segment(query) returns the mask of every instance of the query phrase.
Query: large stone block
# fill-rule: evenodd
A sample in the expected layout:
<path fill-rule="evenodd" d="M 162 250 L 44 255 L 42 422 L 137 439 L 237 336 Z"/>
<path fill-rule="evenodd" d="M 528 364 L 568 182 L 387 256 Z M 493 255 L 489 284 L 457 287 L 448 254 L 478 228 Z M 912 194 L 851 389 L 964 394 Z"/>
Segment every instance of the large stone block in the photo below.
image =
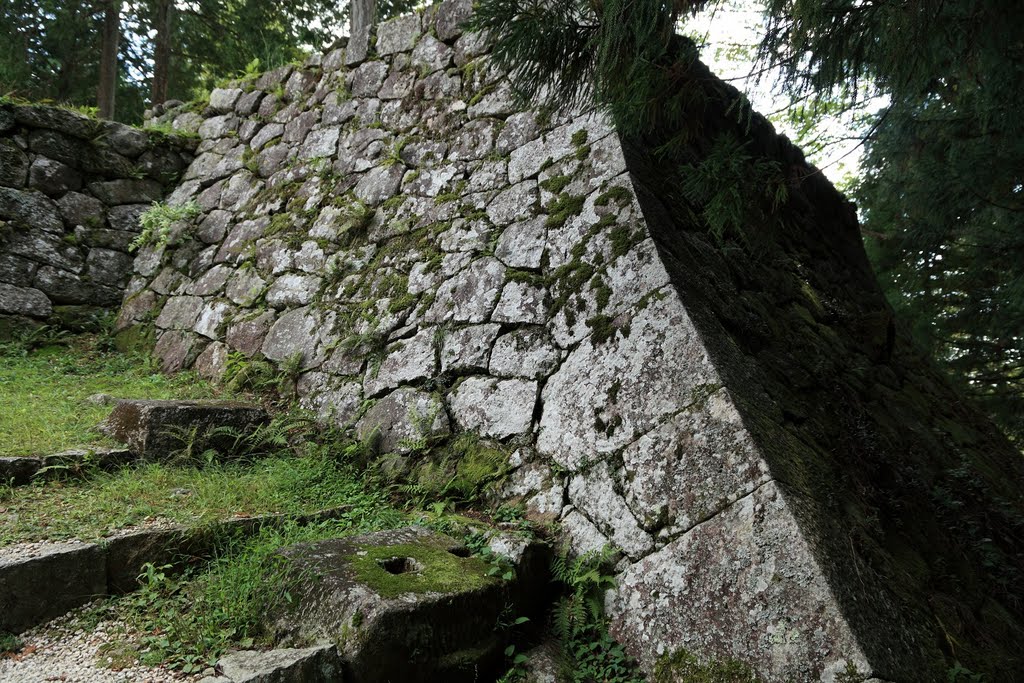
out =
<path fill-rule="evenodd" d="M 334 644 L 302 648 L 288 648 L 269 650 L 235 651 L 220 659 L 215 668 L 220 674 L 202 679 L 199 683 L 340 683 L 345 680 L 340 659 Z"/>
<path fill-rule="evenodd" d="M 39 156 L 32 163 L 29 173 L 29 187 L 40 191 L 51 196 L 58 196 L 70 191 L 75 191 L 81 188 L 82 182 L 81 175 L 68 165 Z"/>
<path fill-rule="evenodd" d="M 417 442 L 446 436 L 450 431 L 449 418 L 439 397 L 423 391 L 407 387 L 403 387 L 376 401 L 357 423 L 356 430 L 361 440 L 371 443 L 382 453 L 409 453 Z"/>
<path fill-rule="evenodd" d="M 49 317 L 52 312 L 52 305 L 48 297 L 41 290 L 25 287 L 20 287 L 0 282 L 0 312 L 12 315 L 26 316 L 43 319 Z"/>
<path fill-rule="evenodd" d="M 10 222 L 21 229 L 35 231 L 41 231 L 59 234 L 63 232 L 64 227 L 57 209 L 56 205 L 43 194 L 36 191 L 24 191 L 0 186 L 0 218 Z"/>
<path fill-rule="evenodd" d="M 497 675 L 505 643 L 494 625 L 514 593 L 513 584 L 489 576 L 487 563 L 471 554 L 458 542 L 420 527 L 409 528 L 293 546 L 282 550 L 289 572 L 288 590 L 296 599 L 297 608 L 277 614 L 269 625 L 288 642 L 295 640 L 330 640 L 338 642 L 346 682 L 363 683 L 450 681 L 476 681 Z M 529 554 L 515 553 L 520 574 L 533 573 Z M 531 614 L 535 609 L 517 598 L 516 614 Z"/>
<path fill-rule="evenodd" d="M 265 411 L 257 406 L 236 402 L 218 401 L 130 400 L 121 400 L 101 426 L 102 431 L 124 444 L 141 458 L 148 460 L 165 460 L 184 455 L 198 456 L 209 447 L 230 455 L 238 436 L 267 421 L 268 417 Z M 219 428 L 228 428 L 232 433 L 217 432 Z"/>
<path fill-rule="evenodd" d="M 29 158 L 18 145 L 11 139 L 5 138 L 0 140 L 0 185 L 15 188 L 23 188 L 27 183 L 29 167 Z"/>

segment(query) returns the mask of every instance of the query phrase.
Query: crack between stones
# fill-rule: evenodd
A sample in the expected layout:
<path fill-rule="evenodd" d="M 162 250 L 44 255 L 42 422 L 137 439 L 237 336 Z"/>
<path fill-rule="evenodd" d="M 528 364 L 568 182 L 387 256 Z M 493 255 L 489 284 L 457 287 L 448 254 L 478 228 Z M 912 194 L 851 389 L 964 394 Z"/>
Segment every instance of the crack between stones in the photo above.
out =
<path fill-rule="evenodd" d="M 688 527 L 678 532 L 671 535 L 667 540 L 666 545 L 693 531 L 698 527 L 712 521 L 719 516 L 726 512 L 740 502 L 752 496 L 769 484 L 780 484 L 775 478 L 771 478 L 760 484 L 750 491 L 728 502 L 715 512 L 695 522 Z M 652 554 L 658 551 L 652 551 Z"/>

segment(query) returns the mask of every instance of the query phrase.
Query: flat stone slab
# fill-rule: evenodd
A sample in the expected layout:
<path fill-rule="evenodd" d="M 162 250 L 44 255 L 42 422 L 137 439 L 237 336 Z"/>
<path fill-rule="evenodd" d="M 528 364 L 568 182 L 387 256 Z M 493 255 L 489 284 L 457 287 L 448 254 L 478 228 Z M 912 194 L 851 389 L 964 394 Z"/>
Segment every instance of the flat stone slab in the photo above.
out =
<path fill-rule="evenodd" d="M 171 567 L 172 571 L 182 571 L 188 564 L 208 559 L 213 556 L 225 535 L 233 534 L 239 537 L 251 536 L 264 527 L 278 527 L 290 521 L 303 525 L 337 518 L 349 510 L 349 505 L 301 515 L 272 514 L 230 519 L 199 527 L 179 525 L 166 528 L 137 530 L 112 536 L 104 541 L 107 589 L 111 595 L 127 593 L 138 589 L 138 577 L 146 563 Z"/>
<path fill-rule="evenodd" d="M 244 433 L 269 420 L 267 412 L 258 406 L 238 402 L 222 401 L 142 400 L 119 400 L 110 416 L 99 426 L 103 432 L 126 445 L 143 460 L 168 460 L 183 455 L 187 447 L 196 456 L 211 448 L 228 455 L 236 440 L 235 435 Z M 230 428 L 232 433 L 225 433 L 220 428 Z"/>
<path fill-rule="evenodd" d="M 19 633 L 39 623 L 56 617 L 106 594 L 106 578 L 103 549 L 96 544 L 80 543 L 58 543 L 41 548 L 35 556 L 24 558 L 6 558 L 0 555 L 0 632 Z"/>
<path fill-rule="evenodd" d="M 273 514 L 230 519 L 198 527 L 177 526 L 126 531 L 93 544 L 76 541 L 60 543 L 34 543 L 0 549 L 0 632 L 18 633 L 67 612 L 96 598 L 130 592 L 139 588 L 138 577 L 147 561 L 179 572 L 187 566 L 213 557 L 226 535 L 250 536 L 264 527 L 276 527 L 291 521 L 303 525 L 336 518 L 349 510 L 348 505 L 301 515 Z"/>
<path fill-rule="evenodd" d="M 321 645 L 302 649 L 278 649 L 266 651 L 235 651 L 220 659 L 215 668 L 219 675 L 204 678 L 198 683 L 342 683 L 344 679 L 340 659 L 334 645 Z"/>
<path fill-rule="evenodd" d="M 288 587 L 295 607 L 271 617 L 270 630 L 283 636 L 283 643 L 338 641 L 346 681 L 366 683 L 485 680 L 501 666 L 503 642 L 493 626 L 510 601 L 513 583 L 490 576 L 490 565 L 453 539 L 420 527 L 407 528 L 293 546 L 281 551 L 290 561 Z M 516 551 L 510 555 L 521 558 L 527 554 Z"/>
<path fill-rule="evenodd" d="M 136 456 L 130 450 L 100 447 L 71 449 L 46 456 L 0 457 L 0 482 L 15 486 L 26 485 L 39 476 L 59 476 L 63 474 L 75 475 L 93 468 L 108 470 L 127 464 L 135 460 Z"/>

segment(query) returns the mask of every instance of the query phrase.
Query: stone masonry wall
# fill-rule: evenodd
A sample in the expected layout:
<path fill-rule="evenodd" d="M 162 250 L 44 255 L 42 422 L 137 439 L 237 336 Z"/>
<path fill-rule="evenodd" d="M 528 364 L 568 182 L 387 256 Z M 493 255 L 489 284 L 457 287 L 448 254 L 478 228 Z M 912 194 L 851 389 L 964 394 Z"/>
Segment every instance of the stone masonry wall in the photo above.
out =
<path fill-rule="evenodd" d="M 133 258 L 127 248 L 139 231 L 139 215 L 153 202 L 161 199 L 191 160 L 187 141 L 172 139 L 119 124 L 100 121 L 60 108 L 0 103 L 0 319 L 10 326 L 44 322 L 74 326 L 85 324 L 99 312 L 118 309 L 132 269 Z"/>
<path fill-rule="evenodd" d="M 615 545 L 619 586 L 607 595 L 614 633 L 647 669 L 681 651 L 746 660 L 769 681 L 832 681 L 851 664 L 867 675 L 894 681 L 940 680 L 955 660 L 1008 681 L 1018 674 L 1023 630 L 1013 577 L 1021 565 L 1022 469 L 1019 454 L 955 394 L 891 324 L 891 316 L 866 263 L 852 208 L 761 118 L 742 131 L 753 149 L 796 173 L 780 222 L 787 226 L 756 252 L 715 241 L 666 180 L 670 175 L 635 142 L 624 143 L 599 114 L 520 108 L 489 58 L 486 37 L 461 31 L 470 3 L 453 0 L 386 23 L 339 51 L 214 92 L 205 115 L 172 111 L 165 120 L 202 136 L 196 157 L 169 202 L 198 202 L 203 214 L 177 226 L 170 246 L 141 250 L 118 323 L 124 334 L 156 331 L 155 351 L 167 372 L 191 367 L 218 378 L 233 358 L 265 359 L 296 371 L 301 402 L 326 420 L 376 440 L 397 467 L 408 467 L 418 438 L 470 431 L 507 444 L 511 454 L 505 495 L 525 503 L 531 514 L 559 522 L 562 536 L 577 553 Z M 709 104 L 707 131 L 736 125 Z M 725 88 L 708 73 L 700 87 Z"/>

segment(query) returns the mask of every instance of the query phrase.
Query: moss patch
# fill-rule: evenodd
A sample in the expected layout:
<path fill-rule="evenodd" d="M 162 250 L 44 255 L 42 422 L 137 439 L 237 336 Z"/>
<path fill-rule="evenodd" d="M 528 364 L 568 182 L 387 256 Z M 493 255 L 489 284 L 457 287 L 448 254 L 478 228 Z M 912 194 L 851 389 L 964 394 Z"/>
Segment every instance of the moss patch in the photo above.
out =
<path fill-rule="evenodd" d="M 652 678 L 655 683 L 671 683 L 675 681 L 686 681 L 690 683 L 761 683 L 761 679 L 747 665 L 733 659 L 703 662 L 685 650 L 679 650 L 674 653 L 663 655 L 656 663 Z"/>
<path fill-rule="evenodd" d="M 484 561 L 476 557 L 458 557 L 442 546 L 431 543 L 414 543 L 382 546 L 369 546 L 360 549 L 359 553 L 346 558 L 351 564 L 357 579 L 385 597 L 393 598 L 406 593 L 449 592 L 476 590 L 498 580 L 487 576 L 488 566 Z M 402 568 L 403 562 L 411 570 L 393 574 L 396 568 Z"/>
<path fill-rule="evenodd" d="M 551 201 L 546 208 L 549 215 L 546 222 L 546 227 L 551 228 L 555 228 L 563 226 L 569 218 L 579 214 L 582 211 L 585 200 L 585 196 L 579 195 L 571 195 L 567 193 L 563 193 Z"/>
<path fill-rule="evenodd" d="M 613 186 L 597 197 L 595 201 L 595 206 L 607 206 L 613 201 L 621 207 L 627 206 L 633 196 L 627 188 L 620 186 Z"/>

